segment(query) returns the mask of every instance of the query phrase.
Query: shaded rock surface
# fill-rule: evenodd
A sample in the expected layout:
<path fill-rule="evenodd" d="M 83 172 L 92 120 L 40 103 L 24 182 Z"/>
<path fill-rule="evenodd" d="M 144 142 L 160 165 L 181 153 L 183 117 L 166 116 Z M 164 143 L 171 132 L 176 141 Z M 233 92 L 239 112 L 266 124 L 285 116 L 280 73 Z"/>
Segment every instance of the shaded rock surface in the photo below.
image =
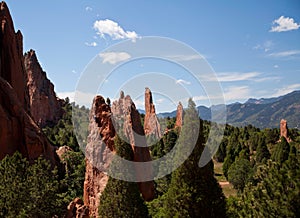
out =
<path fill-rule="evenodd" d="M 64 112 L 62 108 L 63 104 L 63 100 L 56 97 L 56 93 L 54 91 L 54 86 L 51 82 L 47 77 L 45 72 L 42 69 L 38 61 L 35 51 L 31 50 L 25 54 L 24 58 L 25 68 L 27 75 L 27 85 L 29 96 L 30 110 L 32 117 L 37 124 L 41 127 L 45 127 L 47 125 L 53 125 L 57 123 L 62 117 Z"/>
<path fill-rule="evenodd" d="M 23 156 L 28 158 L 30 162 L 37 158 L 41 155 L 50 160 L 53 164 L 59 162 L 55 150 L 57 149 L 49 143 L 46 137 L 25 110 L 18 97 L 15 91 L 8 82 L 0 78 L 0 147 L 1 147 L 0 154 L 0 159 L 3 159 L 7 154 L 12 155 L 15 151 L 19 151 Z"/>
<path fill-rule="evenodd" d="M 144 130 L 146 135 L 151 135 L 155 136 L 155 138 L 159 139 L 163 136 L 162 135 L 159 122 L 158 121 L 155 111 L 155 105 L 153 104 L 153 100 L 151 90 L 148 88 L 146 88 L 145 91 L 145 111 Z"/>
<path fill-rule="evenodd" d="M 16 34 L 15 32 L 12 19 L 6 4 L 5 2 L 0 2 L 0 9 L 1 28 L 0 33 L 0 148 L 0 159 L 4 158 L 7 154 L 10 155 L 17 151 L 19 151 L 23 156 L 28 158 L 30 162 L 42 155 L 56 165 L 59 161 L 55 151 L 55 147 L 53 147 L 31 117 L 29 104 L 28 93 L 26 86 L 27 76 L 24 65 L 22 42 L 22 35 L 19 30 Z"/>

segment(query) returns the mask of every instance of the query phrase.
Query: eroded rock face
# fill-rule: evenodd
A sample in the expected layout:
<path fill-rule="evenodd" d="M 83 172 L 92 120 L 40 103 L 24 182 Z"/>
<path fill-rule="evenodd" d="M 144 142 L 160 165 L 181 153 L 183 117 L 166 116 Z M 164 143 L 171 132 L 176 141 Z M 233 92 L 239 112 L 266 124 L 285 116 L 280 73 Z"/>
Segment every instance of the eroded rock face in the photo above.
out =
<path fill-rule="evenodd" d="M 121 98 L 113 103 L 111 108 L 105 102 L 104 98 L 101 96 L 96 96 L 93 101 L 92 108 L 90 112 L 90 118 L 88 142 L 86 149 L 86 170 L 84 186 L 84 203 L 89 206 L 90 216 L 94 217 L 98 217 L 98 208 L 101 203 L 100 198 L 101 194 L 104 190 L 108 181 L 108 176 L 105 172 L 109 165 L 115 152 L 114 141 L 116 134 L 116 127 L 118 131 L 122 131 L 129 140 L 134 152 L 134 160 L 142 162 L 151 160 L 149 150 L 146 146 L 146 140 L 138 111 L 136 109 L 134 104 L 129 96 L 124 97 L 124 93 L 121 93 Z M 144 182 L 139 184 L 140 191 L 146 200 L 150 200 L 154 198 L 154 182 Z M 136 175 L 140 175 L 145 171 L 141 172 L 137 170 Z M 151 168 L 145 173 L 152 173 Z M 146 147 L 138 147 L 137 144 L 145 146 Z M 114 118 L 112 120 L 112 113 Z"/>
<path fill-rule="evenodd" d="M 5 2 L 0 2 L 0 9 L 1 28 L 0 33 L 0 159 L 4 158 L 7 155 L 11 155 L 18 150 L 23 156 L 28 158 L 30 162 L 42 155 L 56 165 L 59 161 L 55 151 L 55 147 L 50 145 L 46 137 L 31 117 L 29 112 L 28 95 L 26 84 L 27 78 L 23 60 L 22 35 L 20 31 L 15 33 L 13 22 L 6 4 Z"/>
<path fill-rule="evenodd" d="M 35 159 L 42 155 L 49 160 L 55 165 L 59 161 L 55 152 L 56 148 L 49 143 L 46 137 L 25 110 L 18 97 L 15 91 L 12 87 L 8 82 L 1 78 L 0 79 L 0 147 L 0 159 L 3 159 L 7 154 L 12 155 L 15 151 L 19 151 L 23 156 L 28 158 L 31 162 Z"/>
<path fill-rule="evenodd" d="M 42 69 L 37 59 L 35 51 L 31 50 L 25 54 L 24 58 L 25 68 L 27 75 L 27 86 L 29 94 L 30 111 L 33 119 L 41 128 L 47 125 L 53 125 L 57 123 L 62 117 L 64 112 L 62 108 L 63 104 L 63 100 L 56 97 L 56 93 L 54 91 L 54 86 L 51 82 L 47 77 L 45 72 Z"/>
<path fill-rule="evenodd" d="M 26 111 L 29 111 L 29 102 L 27 89 L 25 88 L 27 79 L 23 62 L 23 45 L 22 41 L 23 37 L 20 31 L 15 33 L 14 25 L 8 8 L 5 2 L 0 2 L 0 18 L 1 22 L 0 39 L 0 76 L 10 84 L 13 88 L 21 104 Z"/>
<path fill-rule="evenodd" d="M 115 124 L 116 128 L 122 131 L 129 140 L 134 153 L 134 161 L 139 162 L 147 162 L 152 160 L 150 154 L 149 149 L 146 142 L 145 133 L 141 121 L 140 115 L 134 104 L 132 100 L 128 94 L 125 98 L 123 92 L 120 93 L 120 99 L 113 102 L 112 109 L 113 117 L 115 120 Z M 148 201 L 152 200 L 154 197 L 154 184 L 152 180 L 148 182 L 143 182 L 139 183 L 139 188 L 142 195 L 145 200 Z M 146 173 L 150 178 L 152 171 L 152 167 L 147 169 L 136 169 L 136 175 L 138 180 L 140 180 L 141 176 Z M 123 125 L 121 127 L 120 123 Z"/>
<path fill-rule="evenodd" d="M 288 130 L 287 121 L 283 119 L 280 121 L 280 137 L 284 136 L 282 137 L 286 138 L 286 139 L 289 143 L 291 140 L 288 135 Z"/>
<path fill-rule="evenodd" d="M 84 203 L 89 206 L 90 216 L 93 217 L 98 217 L 98 209 L 100 202 L 100 195 L 104 190 L 108 181 L 108 175 L 104 171 L 108 166 L 112 158 L 112 153 L 114 153 L 114 144 L 115 130 L 112 123 L 111 116 L 111 110 L 109 106 L 105 102 L 104 98 L 101 96 L 96 96 L 93 101 L 89 119 L 90 120 L 89 129 L 88 143 L 86 147 L 86 169 L 84 185 Z"/>
<path fill-rule="evenodd" d="M 153 103 L 152 94 L 150 89 L 146 87 L 145 92 L 145 111 L 144 130 L 146 135 L 152 135 L 156 137 L 154 138 L 160 139 L 162 135 L 159 122 L 158 121 L 155 111 L 155 106 Z"/>
<path fill-rule="evenodd" d="M 183 114 L 184 112 L 183 107 L 181 103 L 180 101 L 177 107 L 176 119 L 175 128 L 177 127 L 181 128 L 183 124 Z"/>

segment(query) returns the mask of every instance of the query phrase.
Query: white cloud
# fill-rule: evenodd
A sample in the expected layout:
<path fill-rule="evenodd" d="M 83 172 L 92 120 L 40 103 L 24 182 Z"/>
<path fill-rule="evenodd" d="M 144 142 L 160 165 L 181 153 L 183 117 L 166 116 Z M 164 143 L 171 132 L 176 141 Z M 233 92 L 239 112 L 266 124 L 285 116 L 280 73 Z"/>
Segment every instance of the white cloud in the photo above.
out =
<path fill-rule="evenodd" d="M 209 96 L 203 95 L 193 97 L 193 100 L 196 101 L 209 101 L 212 103 L 220 103 L 220 104 L 224 103 L 224 100 L 228 103 L 240 101 L 243 101 L 254 96 L 251 96 L 251 91 L 249 87 L 247 86 L 232 86 L 225 88 L 223 93 L 216 93 L 212 95 Z"/>
<path fill-rule="evenodd" d="M 176 84 L 185 85 L 190 85 L 191 83 L 192 82 L 181 79 L 179 79 L 175 81 Z"/>
<path fill-rule="evenodd" d="M 79 105 L 85 105 L 85 106 L 90 108 L 93 98 L 97 95 L 95 94 L 89 93 L 85 93 L 77 91 L 75 92 L 58 92 L 57 95 L 59 98 L 64 99 L 67 97 L 70 99 L 70 102 L 74 102 Z"/>
<path fill-rule="evenodd" d="M 260 82 L 272 80 L 276 80 L 280 79 L 280 77 L 270 76 L 264 73 L 255 71 L 253 72 L 246 72 L 248 73 L 240 72 L 224 72 L 216 73 L 216 77 L 206 76 L 208 75 L 202 75 L 201 78 L 203 81 L 212 82 L 219 82 L 223 83 L 228 82 L 238 82 L 247 81 Z"/>
<path fill-rule="evenodd" d="M 300 88 L 300 83 L 296 83 L 298 84 L 292 84 L 282 88 L 278 89 L 272 96 L 272 97 L 276 97 L 280 96 L 285 95 L 296 90 L 299 90 Z"/>
<path fill-rule="evenodd" d="M 131 39 L 134 43 L 138 37 L 139 37 L 135 31 L 126 31 L 117 23 L 111 20 L 107 19 L 105 20 L 99 20 L 95 21 L 93 28 L 98 32 L 96 33 L 98 34 L 103 38 L 106 36 L 104 35 L 108 35 L 114 40 L 127 39 Z"/>
<path fill-rule="evenodd" d="M 279 68 L 279 65 L 276 64 L 272 67 L 276 68 Z"/>
<path fill-rule="evenodd" d="M 74 102 L 74 92 L 58 92 L 57 95 L 59 98 L 64 99 L 67 97 L 70 99 L 70 102 Z"/>
<path fill-rule="evenodd" d="M 217 74 L 217 78 L 219 82 L 234 82 L 238 81 L 253 80 L 258 77 L 261 73 L 257 72 L 239 73 L 241 72 L 222 72 Z M 214 80 L 212 77 L 211 80 Z"/>
<path fill-rule="evenodd" d="M 250 98 L 250 90 L 248 86 L 233 86 L 228 88 L 227 88 L 224 93 L 225 101 L 233 101 L 244 100 Z"/>
<path fill-rule="evenodd" d="M 267 56 L 274 57 L 285 57 L 294 56 L 300 54 L 300 50 L 287 50 L 289 51 L 285 51 L 273 53 L 272 53 Z"/>
<path fill-rule="evenodd" d="M 252 48 L 255 50 L 265 50 L 263 51 L 267 52 L 272 49 L 272 48 L 274 45 L 273 41 L 272 40 L 268 40 L 266 41 L 262 44 L 258 44 Z"/>
<path fill-rule="evenodd" d="M 276 26 L 272 26 L 270 32 L 281 32 L 295 30 L 299 29 L 300 25 L 300 24 L 296 23 L 293 18 L 291 18 L 282 16 L 272 22 Z"/>
<path fill-rule="evenodd" d="M 72 73 L 76 74 L 77 73 L 76 70 L 72 70 Z"/>
<path fill-rule="evenodd" d="M 106 63 L 115 64 L 119 62 L 124 61 L 131 58 L 131 55 L 125 52 L 107 52 L 103 53 L 100 53 L 99 56 L 103 59 L 102 63 Z"/>
<path fill-rule="evenodd" d="M 166 58 L 169 58 L 173 60 L 174 61 L 186 61 L 197 60 L 202 59 L 204 58 L 203 54 L 202 56 L 198 55 L 169 55 L 171 56 L 166 56 Z"/>
<path fill-rule="evenodd" d="M 88 6 L 84 9 L 87 11 L 92 11 L 93 10 L 92 7 Z"/>
<path fill-rule="evenodd" d="M 85 42 L 85 45 L 91 47 L 96 47 L 97 45 L 97 43 L 95 42 L 90 42 L 92 43 Z"/>

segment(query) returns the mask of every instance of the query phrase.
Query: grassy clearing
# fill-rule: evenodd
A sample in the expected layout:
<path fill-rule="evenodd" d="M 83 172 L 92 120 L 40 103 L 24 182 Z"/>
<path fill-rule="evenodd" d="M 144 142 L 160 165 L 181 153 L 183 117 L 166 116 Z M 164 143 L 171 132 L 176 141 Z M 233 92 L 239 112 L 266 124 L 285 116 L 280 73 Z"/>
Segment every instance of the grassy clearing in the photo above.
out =
<path fill-rule="evenodd" d="M 215 177 L 219 183 L 223 191 L 224 195 L 228 198 L 230 196 L 236 196 L 237 192 L 233 187 L 226 179 L 223 173 L 222 169 L 223 163 L 214 162 L 214 167 Z"/>

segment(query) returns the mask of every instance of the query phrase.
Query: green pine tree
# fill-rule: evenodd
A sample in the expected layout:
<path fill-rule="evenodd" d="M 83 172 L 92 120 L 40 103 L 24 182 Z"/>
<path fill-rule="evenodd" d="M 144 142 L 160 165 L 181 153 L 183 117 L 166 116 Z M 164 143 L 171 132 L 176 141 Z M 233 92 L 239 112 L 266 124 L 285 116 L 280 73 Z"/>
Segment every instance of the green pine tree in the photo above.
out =
<path fill-rule="evenodd" d="M 134 218 L 139 217 L 148 217 L 148 210 L 142 198 L 138 189 L 137 183 L 120 180 L 110 177 L 106 187 L 100 198 L 99 215 L 101 217 L 117 218 L 122 217 L 130 217 Z M 130 145 L 122 140 L 117 136 L 115 140 L 115 146 L 117 155 L 131 161 L 133 160 L 133 152 Z M 116 159 L 114 159 L 111 164 L 112 169 L 118 169 L 121 163 Z M 129 170 L 122 173 L 133 173 Z"/>
<path fill-rule="evenodd" d="M 281 164 L 288 159 L 289 154 L 290 150 L 290 146 L 285 137 L 281 137 L 280 140 L 280 142 L 276 144 L 275 150 L 273 152 L 272 157 L 271 155 L 272 160 L 273 160 Z"/>
<path fill-rule="evenodd" d="M 173 172 L 170 187 L 164 199 L 164 217 L 225 217 L 225 200 L 221 189 L 213 175 L 213 164 L 211 160 L 205 167 L 199 168 L 198 163 L 204 147 L 203 143 L 202 122 L 200 123 L 200 133 L 194 149 L 192 153 L 188 158 L 177 170 Z M 195 103 L 190 99 L 188 104 L 188 108 L 185 113 L 184 122 L 181 132 L 181 137 L 179 137 L 179 148 L 182 153 L 186 153 L 185 149 L 192 140 L 189 139 L 198 135 L 198 127 L 200 122 L 196 108 Z"/>
<path fill-rule="evenodd" d="M 60 204 L 58 175 L 56 170 L 52 170 L 49 162 L 41 157 L 37 159 L 31 166 L 28 161 L 17 151 L 14 155 L 5 157 L 0 163 L 0 217 L 25 217 L 36 218 L 43 217 L 41 218 L 51 217 L 55 215 L 61 215 L 66 205 L 62 205 Z"/>
<path fill-rule="evenodd" d="M 270 153 L 266 145 L 265 139 L 263 136 L 259 141 L 256 152 L 256 163 L 259 164 L 266 163 L 267 161 L 270 157 Z"/>

